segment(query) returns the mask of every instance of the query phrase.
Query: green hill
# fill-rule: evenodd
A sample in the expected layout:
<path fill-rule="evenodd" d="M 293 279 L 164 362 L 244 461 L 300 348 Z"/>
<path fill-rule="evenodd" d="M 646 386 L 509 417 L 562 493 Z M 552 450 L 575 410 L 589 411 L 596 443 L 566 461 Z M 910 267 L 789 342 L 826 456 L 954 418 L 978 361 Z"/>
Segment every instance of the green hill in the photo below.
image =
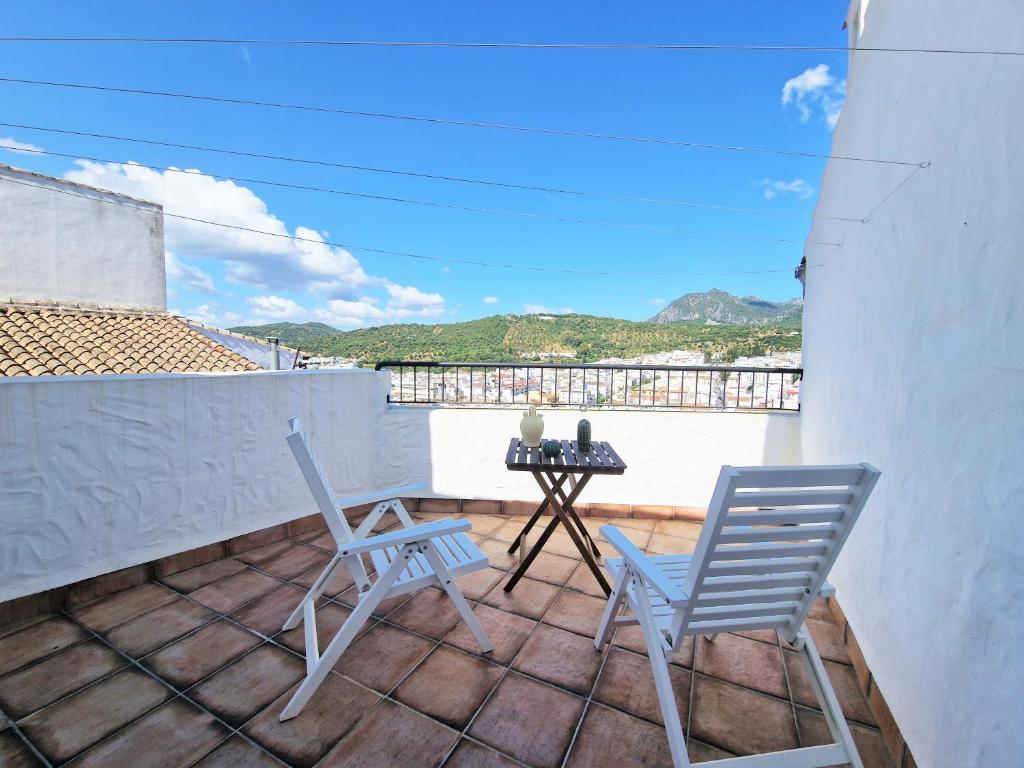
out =
<path fill-rule="evenodd" d="M 781 302 L 771 302 L 756 296 L 736 296 L 718 289 L 708 291 L 685 294 L 670 303 L 649 321 L 659 323 L 684 323 L 738 325 L 763 325 L 800 323 L 803 303 L 799 298 Z"/>
<path fill-rule="evenodd" d="M 465 322 L 433 325 L 399 324 L 341 332 L 319 323 L 294 324 L 288 323 L 238 327 L 231 330 L 259 337 L 277 335 L 285 344 L 314 355 L 356 358 L 368 365 L 381 360 L 519 361 L 526 356 L 560 355 L 571 354 L 578 360 L 592 361 L 610 357 L 634 357 L 642 354 L 683 349 L 701 350 L 728 362 L 739 356 L 764 354 L 769 350 L 798 350 L 802 343 L 797 323 L 767 326 L 735 325 L 702 325 L 642 322 L 575 314 L 571 315 L 497 315 Z"/>

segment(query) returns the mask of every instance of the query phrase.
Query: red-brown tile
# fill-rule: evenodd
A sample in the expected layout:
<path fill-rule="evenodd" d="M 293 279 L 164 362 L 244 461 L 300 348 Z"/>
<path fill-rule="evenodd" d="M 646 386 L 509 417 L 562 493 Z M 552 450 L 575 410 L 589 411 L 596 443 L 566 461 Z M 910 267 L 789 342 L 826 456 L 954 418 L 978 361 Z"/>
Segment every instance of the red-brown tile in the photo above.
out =
<path fill-rule="evenodd" d="M 26 598 L 18 598 L 0 603 L 0 639 L 24 630 L 43 622 L 56 618 L 57 614 L 52 611 L 33 611 L 25 613 L 21 612 L 18 604 Z M 39 593 L 25 597 L 38 599 L 38 601 L 32 600 L 33 607 L 41 607 L 46 602 L 42 596 L 48 593 Z"/>
<path fill-rule="evenodd" d="M 257 565 L 269 560 L 291 549 L 294 545 L 288 538 L 283 538 L 249 550 L 235 554 L 234 558 L 249 565 Z"/>
<path fill-rule="evenodd" d="M 149 583 L 119 593 L 77 606 L 71 612 L 78 621 L 96 632 L 103 633 L 142 614 L 178 599 L 177 593 L 159 584 Z"/>
<path fill-rule="evenodd" d="M 285 523 L 233 538 L 227 542 L 228 554 L 233 556 L 250 551 L 287 538 L 288 534 L 287 527 Z"/>
<path fill-rule="evenodd" d="M 827 660 L 823 662 L 845 717 L 870 725 L 876 725 L 876 721 L 860 688 L 852 667 Z M 786 650 L 785 655 L 786 667 L 795 702 L 816 709 L 821 708 L 811 683 L 810 674 L 800 653 Z"/>
<path fill-rule="evenodd" d="M 141 671 L 129 668 L 117 673 L 22 720 L 18 725 L 48 759 L 55 763 L 63 762 L 118 730 L 133 720 L 175 695 L 172 691 Z"/>
<path fill-rule="evenodd" d="M 824 622 L 835 624 L 827 603 L 824 598 L 818 597 L 812 604 L 807 616 L 809 618 Z M 842 643 L 842 636 L 840 640 Z"/>
<path fill-rule="evenodd" d="M 316 608 L 314 615 L 317 629 L 318 650 L 322 653 L 352 612 L 347 607 L 328 602 L 321 602 Z M 304 627 L 301 622 L 297 627 L 277 635 L 275 641 L 305 656 L 305 632 Z M 369 627 L 368 623 L 359 631 L 366 631 Z"/>
<path fill-rule="evenodd" d="M 754 754 L 798 748 L 794 715 L 789 702 L 698 674 L 694 680 L 693 706 L 690 718 L 691 736 L 739 755 Z"/>
<path fill-rule="evenodd" d="M 869 694 L 869 700 L 872 712 L 878 725 L 890 753 L 897 756 L 902 754 L 904 746 L 903 736 L 881 692 L 877 686 L 877 681 L 873 680 Z"/>
<path fill-rule="evenodd" d="M 620 626 L 614 633 L 612 641 L 613 645 L 621 647 L 643 655 L 648 654 L 641 629 L 638 625 Z M 692 669 L 694 660 L 696 639 L 692 636 L 685 636 L 678 650 L 674 652 L 670 661 L 674 664 Z"/>
<path fill-rule="evenodd" d="M 458 499 L 436 498 L 421 498 L 419 502 L 418 509 L 418 513 L 438 513 L 448 515 L 457 515 L 460 510 L 460 502 Z"/>
<path fill-rule="evenodd" d="M 44 765 L 32 753 L 12 729 L 0 731 L 0 764 L 6 768 L 34 768 Z"/>
<path fill-rule="evenodd" d="M 186 768 L 213 748 L 230 733 L 211 716 L 178 698 L 173 700 L 130 725 L 90 750 L 68 765 L 80 768 Z"/>
<path fill-rule="evenodd" d="M 464 499 L 461 503 L 461 513 L 463 517 L 469 519 L 473 525 L 476 532 L 485 535 L 502 523 L 501 516 L 502 502 L 497 500 L 486 500 Z"/>
<path fill-rule="evenodd" d="M 432 768 L 438 764 L 458 738 L 458 733 L 406 708 L 386 700 L 365 718 L 332 749 L 320 764 L 320 768 L 383 768 L 388 765 L 405 768 Z"/>
<path fill-rule="evenodd" d="M 232 612 L 231 618 L 257 632 L 270 637 L 280 632 L 284 623 L 305 596 L 306 591 L 289 584 L 283 584 L 276 589 Z"/>
<path fill-rule="evenodd" d="M 836 597 L 832 597 L 825 600 L 827 606 L 833 622 L 837 627 L 841 635 L 845 638 L 848 621 Z"/>
<path fill-rule="evenodd" d="M 542 768 L 553 768 L 561 763 L 584 707 L 584 701 L 565 692 L 510 671 L 487 702 L 469 730 L 470 735 L 489 745 L 498 749 L 525 763 Z"/>
<path fill-rule="evenodd" d="M 565 630 L 540 624 L 526 642 L 513 664 L 514 669 L 584 696 L 588 696 L 597 677 L 602 657 L 589 639 Z"/>
<path fill-rule="evenodd" d="M 283 579 L 290 579 L 311 569 L 322 568 L 330 557 L 324 552 L 315 548 L 299 544 L 291 544 L 290 548 L 273 557 L 258 564 L 258 569 Z"/>
<path fill-rule="evenodd" d="M 519 560 L 518 555 L 510 555 L 507 551 L 509 543 L 497 539 L 489 538 L 477 544 L 478 548 L 488 557 L 489 565 L 492 567 L 507 571 L 512 570 L 518 566 Z"/>
<path fill-rule="evenodd" d="M 530 577 L 545 582 L 560 586 L 566 583 L 572 575 L 580 561 L 572 558 L 546 552 L 540 552 L 527 571 Z"/>
<path fill-rule="evenodd" d="M 332 554 L 337 551 L 337 543 L 329 531 L 325 531 L 313 537 L 305 542 L 306 544 L 320 548 Z"/>
<path fill-rule="evenodd" d="M 38 663 L 25 667 L 0 679 L 0 703 L 7 714 L 13 719 L 18 719 L 45 706 L 126 665 L 126 661 L 114 651 L 96 640 L 91 640 L 59 652 Z"/>
<path fill-rule="evenodd" d="M 544 617 L 544 622 L 591 638 L 595 635 L 606 601 L 577 592 L 566 590 L 561 593 Z"/>
<path fill-rule="evenodd" d="M 187 688 L 261 643 L 260 638 L 224 620 L 219 620 L 143 659 L 142 664 L 179 689 Z"/>
<path fill-rule="evenodd" d="M 468 739 L 462 739 L 448 760 L 444 764 L 445 768 L 520 768 L 521 764 L 497 752 Z"/>
<path fill-rule="evenodd" d="M 15 633 L 5 636 L 0 642 L 0 676 L 83 640 L 89 635 L 76 624 L 64 618 L 55 618 L 33 624 Z"/>
<path fill-rule="evenodd" d="M 503 668 L 482 659 L 443 645 L 440 646 L 401 683 L 393 696 L 402 703 L 460 730 L 465 726 L 503 674 Z"/>
<path fill-rule="evenodd" d="M 67 604 L 73 606 L 117 593 L 152 581 L 154 577 L 154 569 L 151 564 L 147 563 L 130 567 L 77 582 L 68 586 Z"/>
<path fill-rule="evenodd" d="M 136 658 L 144 655 L 177 638 L 182 636 L 215 619 L 218 615 L 204 607 L 185 599 L 180 599 L 142 615 L 111 630 L 106 637 L 110 643 L 123 652 Z"/>
<path fill-rule="evenodd" d="M 654 530 L 656 534 L 661 534 L 674 537 L 690 539 L 695 541 L 699 538 L 703 525 L 698 523 L 681 520 L 674 520 L 670 521 L 659 521 Z"/>
<path fill-rule="evenodd" d="M 662 533 L 655 532 L 645 548 L 648 554 L 659 555 L 693 554 L 696 545 L 696 540 L 667 535 Z"/>
<path fill-rule="evenodd" d="M 246 570 L 207 585 L 191 593 L 191 598 L 216 611 L 226 613 L 233 610 L 255 598 L 268 592 L 280 585 L 280 581 L 270 576 L 251 569 Z"/>
<path fill-rule="evenodd" d="M 895 764 L 887 749 L 880 731 L 852 722 L 848 722 L 857 749 L 865 768 L 892 768 Z M 797 706 L 797 721 L 799 725 L 802 747 L 814 746 L 834 743 L 823 716 L 820 712 Z"/>
<path fill-rule="evenodd" d="M 594 692 L 594 699 L 635 716 L 663 725 L 663 718 L 654 684 L 654 679 L 648 657 L 612 646 Z M 685 728 L 690 694 L 691 672 L 675 665 L 669 665 L 671 683 L 681 721 Z"/>
<path fill-rule="evenodd" d="M 519 539 L 525 529 L 525 522 L 515 518 L 510 518 L 488 535 L 491 538 L 510 543 Z M 550 522 L 551 518 L 547 517 L 543 517 L 533 527 L 527 535 L 528 548 L 536 541 L 546 524 Z"/>
<path fill-rule="evenodd" d="M 577 561 L 581 560 L 581 555 L 580 550 L 572 539 L 565 531 L 564 527 L 559 527 L 555 533 L 550 537 L 543 547 L 543 551 L 549 554 L 557 555 Z M 589 548 L 589 545 L 577 530 L 577 536 L 581 541 L 585 547 Z M 531 549 L 536 540 L 531 537 L 529 543 Z"/>
<path fill-rule="evenodd" d="M 812 637 L 820 655 L 823 659 L 827 659 L 848 665 L 852 663 L 850 655 L 837 627 L 832 623 L 819 621 L 808 618 L 805 623 Z"/>
<path fill-rule="evenodd" d="M 591 705 L 586 713 L 578 736 L 567 761 L 568 768 L 672 768 L 673 764 L 664 728 L 617 711 L 598 705 Z"/>
<path fill-rule="evenodd" d="M 674 507 L 661 505 L 631 505 L 631 518 L 636 519 L 671 520 L 674 516 Z"/>
<path fill-rule="evenodd" d="M 161 579 L 162 583 L 182 593 L 188 594 L 208 584 L 247 569 L 245 564 L 233 558 L 223 558 L 223 559 L 166 576 Z"/>
<path fill-rule="evenodd" d="M 511 662 L 537 624 L 537 621 L 481 604 L 473 609 L 494 647 L 493 651 L 483 654 L 465 623 L 461 622 L 446 636 L 444 642 L 471 653 L 483 656 L 500 664 L 507 664 Z"/>
<path fill-rule="evenodd" d="M 593 538 L 598 542 L 599 548 L 604 556 L 613 557 L 619 556 L 614 547 L 607 543 L 600 529 L 605 526 L 611 525 L 636 546 L 643 549 L 651 539 L 652 531 L 648 529 L 640 529 L 629 527 L 623 524 L 628 520 L 623 519 L 607 520 L 585 520 L 585 525 Z"/>
<path fill-rule="evenodd" d="M 293 538 L 315 531 L 322 530 L 325 526 L 325 522 L 323 516 L 318 513 L 287 522 L 288 537 Z"/>
<path fill-rule="evenodd" d="M 718 634 L 711 642 L 699 637 L 696 642 L 696 671 L 785 699 L 789 697 L 785 671 L 783 667 L 782 651 L 779 647 L 731 634 Z"/>
<path fill-rule="evenodd" d="M 335 597 L 353 586 L 354 580 L 349 569 L 342 563 L 335 570 L 325 587 L 322 593 L 328 597 Z M 292 579 L 292 583 L 308 591 L 323 572 L 325 566 L 321 565 L 311 569 Z M 366 568 L 368 576 L 373 574 L 372 566 Z"/>
<path fill-rule="evenodd" d="M 189 696 L 236 728 L 305 676 L 305 666 L 299 658 L 267 643 L 226 667 L 189 691 Z"/>
<path fill-rule="evenodd" d="M 412 514 L 417 513 L 419 508 L 419 498 L 415 497 L 400 497 L 400 501 L 408 513 Z"/>
<path fill-rule="evenodd" d="M 329 673 L 298 716 L 282 723 L 278 718 L 298 687 L 294 686 L 279 697 L 245 726 L 243 732 L 291 765 L 305 768 L 313 765 L 380 700 L 379 696 L 334 673 Z"/>
<path fill-rule="evenodd" d="M 715 760 L 722 760 L 731 757 L 736 757 L 731 753 L 726 751 L 703 743 L 693 738 L 689 738 L 687 746 L 688 756 L 692 763 L 700 763 Z"/>
<path fill-rule="evenodd" d="M 285 765 L 249 741 L 238 736 L 233 736 L 218 747 L 197 763 L 194 768 L 281 768 Z"/>
<path fill-rule="evenodd" d="M 603 600 L 606 599 L 605 593 L 587 564 L 579 561 L 570 579 L 566 582 L 566 586 L 569 588 Z M 602 566 L 601 570 L 610 585 L 613 580 Z"/>
<path fill-rule="evenodd" d="M 506 573 L 499 569 L 487 567 L 457 578 L 456 581 L 463 595 L 469 600 L 473 601 L 481 599 L 506 577 Z"/>
<path fill-rule="evenodd" d="M 525 577 L 517 583 L 512 592 L 503 591 L 507 580 L 503 580 L 486 595 L 482 602 L 493 607 L 538 620 L 543 616 L 554 601 L 559 592 L 559 587 Z"/>
<path fill-rule="evenodd" d="M 383 693 L 390 692 L 433 648 L 432 642 L 409 632 L 380 622 L 355 641 L 340 658 L 335 669 L 366 686 Z"/>
<path fill-rule="evenodd" d="M 706 519 L 707 511 L 707 507 L 681 506 L 674 506 L 674 519 L 680 521 L 694 522 L 702 525 Z"/>
<path fill-rule="evenodd" d="M 225 542 L 219 542 L 161 558 L 153 562 L 155 578 L 162 580 L 167 577 L 185 570 L 189 570 L 225 558 L 227 553 L 227 548 Z"/>
<path fill-rule="evenodd" d="M 589 512 L 591 517 L 612 518 L 630 518 L 630 505 L 610 503 L 589 503 Z"/>
<path fill-rule="evenodd" d="M 861 650 L 852 627 L 847 626 L 846 637 L 846 646 L 862 690 L 868 691 L 871 678 L 871 673 L 866 661 Z"/>
<path fill-rule="evenodd" d="M 445 636 L 460 620 L 459 613 L 446 593 L 438 589 L 426 588 L 418 591 L 407 601 L 386 616 L 388 621 L 420 634 L 439 640 Z"/>

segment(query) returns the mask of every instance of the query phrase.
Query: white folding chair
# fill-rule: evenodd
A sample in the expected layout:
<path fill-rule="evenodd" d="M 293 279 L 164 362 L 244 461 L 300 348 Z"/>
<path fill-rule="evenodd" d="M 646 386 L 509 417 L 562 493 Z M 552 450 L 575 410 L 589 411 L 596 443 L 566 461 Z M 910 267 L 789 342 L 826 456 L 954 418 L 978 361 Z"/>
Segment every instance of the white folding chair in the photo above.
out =
<path fill-rule="evenodd" d="M 304 623 L 307 676 L 282 712 L 281 721 L 297 716 L 375 609 L 383 600 L 438 584 L 445 590 L 483 652 L 490 652 L 493 647 L 483 628 L 456 584 L 455 577 L 488 567 L 488 559 L 464 533 L 472 528 L 467 520 L 445 519 L 417 526 L 397 497 L 425 488 L 423 483 L 338 500 L 297 418 L 291 418 L 287 441 L 335 541 L 337 552 L 285 623 L 284 631 Z M 360 592 L 357 604 L 321 656 L 318 651 L 315 618 L 315 603 L 340 565 L 347 568 Z M 372 501 L 379 501 L 353 533 L 343 510 Z M 403 527 L 390 533 L 371 535 L 373 529 L 389 510 L 395 513 Z M 375 582 L 369 578 L 362 557 L 369 553 L 376 573 Z"/>
<path fill-rule="evenodd" d="M 814 642 L 804 623 L 815 598 L 833 596 L 834 588 L 824 581 L 881 473 L 868 464 L 841 466 L 767 467 L 723 467 L 693 555 L 647 556 L 611 524 L 600 529 L 606 540 L 621 554 L 621 559 L 607 559 L 607 564 L 615 583 L 594 639 L 599 650 L 617 625 L 641 625 L 675 768 L 689 766 L 686 744 L 671 686 L 667 662 L 689 634 L 713 637 L 716 633 L 772 628 L 801 652 L 835 744 L 712 761 L 701 765 L 771 768 L 813 768 L 838 765 L 863 766 Z"/>

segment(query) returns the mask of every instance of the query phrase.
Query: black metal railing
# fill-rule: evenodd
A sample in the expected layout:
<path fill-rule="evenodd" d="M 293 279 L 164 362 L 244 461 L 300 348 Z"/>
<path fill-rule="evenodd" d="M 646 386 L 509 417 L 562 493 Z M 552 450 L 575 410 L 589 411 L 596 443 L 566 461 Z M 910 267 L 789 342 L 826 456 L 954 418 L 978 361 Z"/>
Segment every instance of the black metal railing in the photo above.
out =
<path fill-rule="evenodd" d="M 390 402 L 411 404 L 488 405 L 583 405 L 595 407 L 656 407 L 799 411 L 799 383 L 804 369 L 718 366 L 678 366 L 599 364 L 381 361 L 374 368 L 391 370 Z"/>

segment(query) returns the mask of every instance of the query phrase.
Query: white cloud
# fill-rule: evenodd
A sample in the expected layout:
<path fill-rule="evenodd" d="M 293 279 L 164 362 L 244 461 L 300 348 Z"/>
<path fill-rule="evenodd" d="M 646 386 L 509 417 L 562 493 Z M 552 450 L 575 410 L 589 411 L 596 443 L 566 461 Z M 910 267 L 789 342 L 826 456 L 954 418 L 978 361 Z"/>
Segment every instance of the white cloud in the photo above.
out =
<path fill-rule="evenodd" d="M 27 154 L 45 151 L 40 147 L 33 144 L 19 141 L 11 137 L 0 137 L 0 149 L 14 153 Z"/>
<path fill-rule="evenodd" d="M 287 321 L 300 321 L 306 319 L 308 312 L 295 301 L 291 299 L 274 295 L 256 296 L 247 298 L 246 302 L 255 316 L 269 319 Z"/>
<path fill-rule="evenodd" d="M 809 121 L 816 106 L 820 108 L 824 119 L 830 128 L 835 128 L 845 97 L 846 81 L 838 79 L 830 74 L 829 65 L 819 64 L 786 81 L 782 90 L 781 102 L 784 107 L 792 104 L 796 106 L 800 121 L 804 123 Z"/>
<path fill-rule="evenodd" d="M 496 304 L 500 301 L 496 296 L 485 296 L 483 299 L 483 303 L 491 305 Z"/>
<path fill-rule="evenodd" d="M 385 286 L 390 298 L 387 305 L 386 311 L 390 317 L 401 318 L 414 316 L 421 317 L 430 317 L 442 314 L 445 308 L 444 298 L 439 293 L 428 293 L 411 286 L 403 286 L 392 283 Z"/>
<path fill-rule="evenodd" d="M 661 305 L 666 303 L 666 299 L 660 298 L 652 298 L 648 302 L 654 305 Z"/>
<path fill-rule="evenodd" d="M 169 287 L 172 291 L 176 284 L 194 291 L 211 295 L 219 294 L 210 275 L 198 266 L 184 262 L 178 258 L 170 251 L 165 251 L 166 274 L 170 282 Z"/>
<path fill-rule="evenodd" d="M 759 183 L 763 188 L 765 199 L 771 200 L 781 195 L 793 195 L 799 199 L 805 199 L 814 194 L 814 188 L 803 179 L 797 178 L 790 181 L 766 178 L 761 179 Z"/>
<path fill-rule="evenodd" d="M 242 315 L 224 308 L 216 304 L 204 304 L 189 310 L 170 309 L 171 313 L 209 325 L 224 328 L 244 324 Z"/>
<path fill-rule="evenodd" d="M 550 308 L 544 305 L 538 304 L 524 304 L 524 311 L 528 314 L 546 314 L 550 315 L 569 314 L 574 314 L 575 310 L 567 307 L 557 308 Z"/>

